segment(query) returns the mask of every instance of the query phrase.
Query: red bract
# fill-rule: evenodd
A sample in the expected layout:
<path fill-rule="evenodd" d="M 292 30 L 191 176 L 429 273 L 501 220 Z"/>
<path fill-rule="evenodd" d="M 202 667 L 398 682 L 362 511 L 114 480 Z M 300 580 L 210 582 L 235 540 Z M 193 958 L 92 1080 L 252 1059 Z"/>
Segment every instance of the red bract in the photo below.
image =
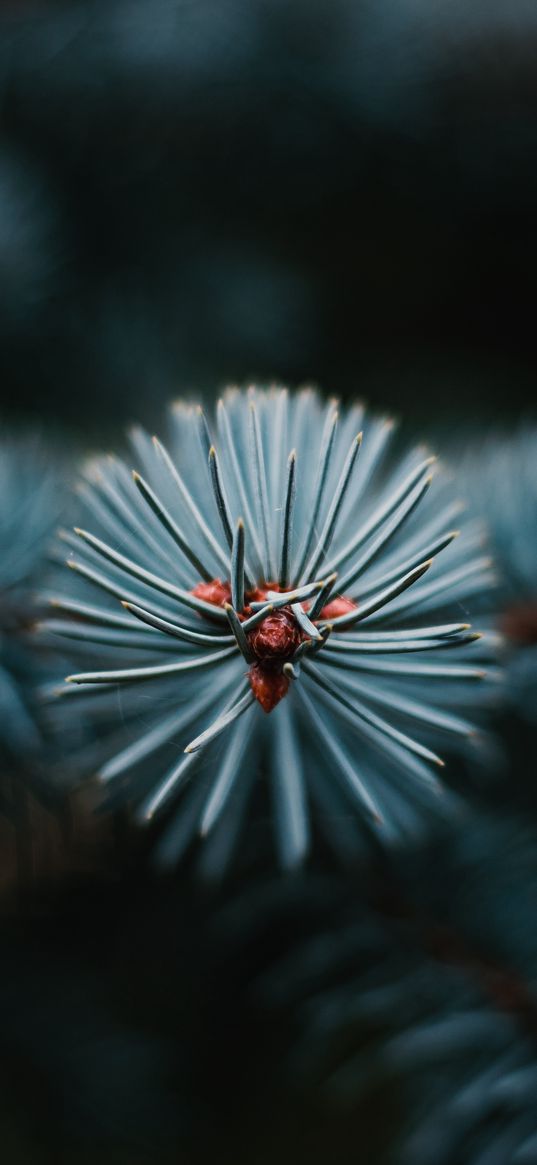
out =
<path fill-rule="evenodd" d="M 323 620 L 331 620 L 347 614 L 353 610 L 357 609 L 357 604 L 350 599 L 343 596 L 339 596 L 332 600 L 321 610 L 319 618 Z"/>
<path fill-rule="evenodd" d="M 265 712 L 270 713 L 287 692 L 289 687 L 289 679 L 283 674 L 282 667 L 284 662 L 291 659 L 303 639 L 304 635 L 289 605 L 270 612 L 248 635 L 248 641 L 257 661 L 250 666 L 249 679 L 253 693 Z M 206 602 L 221 607 L 231 601 L 231 586 L 229 582 L 215 579 L 209 582 L 201 582 L 192 590 L 192 594 Z M 282 590 L 277 583 L 257 585 L 245 594 L 245 604 L 242 611 L 237 611 L 238 618 L 242 623 L 252 615 L 251 603 L 270 602 L 269 593 Z M 345 596 L 339 596 L 329 602 L 320 613 L 320 620 L 336 619 L 357 608 L 357 604 Z M 307 601 L 301 604 L 305 611 L 311 608 L 311 602 Z"/>
<path fill-rule="evenodd" d="M 252 691 L 256 699 L 266 713 L 270 713 L 287 693 L 289 686 L 289 679 L 280 671 L 261 664 L 254 664 L 250 667 L 248 675 Z"/>
<path fill-rule="evenodd" d="M 209 582 L 200 582 L 193 588 L 191 593 L 196 597 L 208 603 L 222 608 L 226 603 L 231 601 L 231 585 L 227 582 L 223 582 L 219 579 L 215 579 Z"/>

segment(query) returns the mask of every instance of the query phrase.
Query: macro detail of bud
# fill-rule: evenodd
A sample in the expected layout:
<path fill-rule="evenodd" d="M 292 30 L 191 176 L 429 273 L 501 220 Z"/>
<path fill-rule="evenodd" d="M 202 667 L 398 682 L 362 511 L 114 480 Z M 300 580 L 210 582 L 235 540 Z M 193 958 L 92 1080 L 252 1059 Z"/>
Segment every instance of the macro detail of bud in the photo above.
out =
<path fill-rule="evenodd" d="M 231 600 L 231 588 L 229 583 L 217 579 L 207 582 L 200 582 L 192 589 L 191 593 L 196 597 L 207 603 L 212 604 L 218 607 L 222 607 Z"/>
<path fill-rule="evenodd" d="M 253 664 L 249 670 L 248 677 L 252 692 L 265 713 L 270 713 L 287 693 L 290 681 L 282 672 L 260 664 Z"/>
<path fill-rule="evenodd" d="M 269 614 L 248 636 L 251 647 L 258 659 L 274 661 L 279 660 L 285 661 L 293 655 L 301 641 L 301 634 L 297 621 L 290 608 L 284 607 Z"/>
<path fill-rule="evenodd" d="M 434 742 L 465 755 L 477 747 L 470 709 L 481 712 L 486 700 L 476 695 L 490 649 L 460 618 L 468 597 L 490 586 L 490 561 L 479 554 L 472 531 L 452 529 L 459 509 L 441 472 L 432 491 L 435 460 L 421 445 L 390 462 L 395 425 L 390 418 L 370 416 L 360 402 L 344 410 L 312 391 L 227 391 L 210 418 L 196 405 L 174 404 L 171 450 L 139 428 L 131 436 L 138 468 L 133 475 L 119 458 L 106 458 L 90 464 L 83 489 L 89 527 L 67 535 L 72 590 L 54 596 L 53 631 L 80 647 L 81 670 L 69 676 L 72 697 L 64 703 L 73 719 L 80 689 L 82 714 L 95 719 L 102 761 L 97 775 L 113 801 L 131 789 L 142 823 L 170 812 L 157 843 L 159 860 L 168 865 L 179 859 L 196 833 L 214 836 L 215 859 L 239 803 L 246 805 L 260 765 L 273 786 L 278 849 L 284 866 L 296 866 L 305 857 L 312 834 L 310 815 L 345 822 L 345 847 L 363 852 L 364 827 L 353 820 L 353 809 L 388 843 L 418 828 L 425 804 L 435 809 L 443 758 L 434 751 Z M 194 779 L 199 758 L 203 757 L 203 780 Z"/>
<path fill-rule="evenodd" d="M 265 712 L 271 712 L 287 692 L 289 688 L 289 681 L 282 672 L 283 663 L 290 659 L 307 636 L 301 629 L 296 616 L 289 605 L 273 611 L 269 609 L 265 617 L 247 636 L 249 645 L 257 661 L 250 667 L 249 680 L 253 694 Z M 190 592 L 196 597 L 215 606 L 223 607 L 230 601 L 232 590 L 230 582 L 215 579 L 208 582 L 197 584 Z M 242 610 L 236 612 L 238 620 L 242 623 L 252 616 L 251 603 L 266 603 L 270 609 L 269 595 L 282 591 L 277 583 L 258 585 L 245 593 L 245 605 Z M 357 603 L 344 596 L 337 596 L 320 609 L 319 618 L 320 622 L 346 615 L 357 609 Z M 305 613 L 311 608 L 311 601 L 306 601 L 300 605 Z"/>

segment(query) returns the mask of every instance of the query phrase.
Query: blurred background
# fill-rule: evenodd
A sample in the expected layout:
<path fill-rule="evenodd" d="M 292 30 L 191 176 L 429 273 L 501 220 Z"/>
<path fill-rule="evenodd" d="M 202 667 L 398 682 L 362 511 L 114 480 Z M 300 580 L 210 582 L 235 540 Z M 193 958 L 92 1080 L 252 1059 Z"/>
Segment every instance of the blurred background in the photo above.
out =
<path fill-rule="evenodd" d="M 537 5 L 531 0 L 4 0 L 0 7 L 0 333 L 1 421 L 6 432 L 22 424 L 65 443 L 101 448 L 120 441 L 125 425 L 136 418 L 158 430 L 169 398 L 199 394 L 211 399 L 224 383 L 252 381 L 315 382 L 328 392 L 403 414 L 420 430 L 446 427 L 451 442 L 459 426 L 513 425 L 535 407 L 537 239 Z M 307 1165 L 388 1162 L 404 1108 L 400 1079 L 383 1081 L 365 1105 L 356 1092 L 351 1109 L 319 1107 L 315 1090 L 292 1091 L 283 1071 L 295 1021 L 287 1011 L 269 1019 L 249 986 L 302 929 L 311 936 L 342 904 L 359 899 L 372 876 L 360 871 L 353 882 L 296 885 L 292 902 L 276 882 L 263 925 L 252 925 L 257 903 L 219 918 L 226 903 L 193 889 L 188 873 L 171 885 L 155 884 L 126 850 L 122 818 L 99 820 L 31 800 L 34 847 L 29 859 L 22 833 L 2 825 L 0 972 L 0 1154 L 5 1165 L 191 1165 L 217 1160 L 224 1165 Z M 522 737 L 529 757 L 535 737 Z"/>
<path fill-rule="evenodd" d="M 365 394 L 371 402 L 422 418 L 511 415 L 528 404 L 534 391 L 537 336 L 534 319 L 536 269 L 537 13 L 533 0 L 180 0 L 4 0 L 1 9 L 0 81 L 2 128 L 0 155 L 0 363 L 4 413 L 58 420 L 92 436 L 120 431 L 127 418 L 155 419 L 169 396 L 193 390 L 212 392 L 224 382 L 276 378 L 292 383 L 314 380 L 333 393 Z"/>

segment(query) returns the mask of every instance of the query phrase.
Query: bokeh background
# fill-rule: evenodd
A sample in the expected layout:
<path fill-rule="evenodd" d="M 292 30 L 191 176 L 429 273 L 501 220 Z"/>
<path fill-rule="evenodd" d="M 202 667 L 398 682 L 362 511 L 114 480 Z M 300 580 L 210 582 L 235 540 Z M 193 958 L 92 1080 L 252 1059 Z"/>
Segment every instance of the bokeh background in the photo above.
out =
<path fill-rule="evenodd" d="M 511 426 L 534 411 L 537 344 L 537 8 L 533 0 L 4 0 L 0 8 L 0 411 L 5 430 L 23 424 L 82 449 L 109 447 L 134 418 L 158 429 L 169 398 L 197 394 L 210 400 L 225 382 L 313 382 L 342 397 L 363 396 L 375 407 L 396 410 L 421 430 L 446 430 L 451 444 L 461 427 Z M 287 1042 L 289 1017 L 276 1024 L 249 997 L 246 983 L 295 935 L 298 917 L 314 933 L 317 891 L 297 888 L 294 910 L 281 901 L 262 934 L 240 944 L 221 923 L 206 930 L 201 921 L 223 905 L 195 895 L 187 875 L 172 885 L 155 884 L 126 847 L 121 818 L 93 824 L 71 808 L 60 816 L 36 805 L 33 862 L 44 875 L 13 891 L 12 866 L 28 871 L 20 837 L 5 834 L 0 961 L 0 1154 L 5 1165 L 196 1165 L 217 1159 L 224 1165 L 289 1165 L 390 1161 L 388 1146 L 403 1106 L 397 1087 L 381 1087 L 373 1102 L 327 1113 L 311 1093 L 291 1094 L 279 1072 Z M 320 893 L 324 911 L 351 891 L 336 881 Z"/>
<path fill-rule="evenodd" d="M 155 418 L 168 396 L 194 389 L 210 393 L 223 382 L 275 378 L 294 383 L 312 379 L 334 393 L 356 394 L 420 418 L 511 415 L 529 402 L 535 382 L 537 11 L 529 0 L 192 0 L 4 0 L 1 11 L 0 81 L 2 128 L 0 159 L 0 359 L 4 412 L 56 420 L 99 438 L 106 429 L 119 432 L 127 417 Z"/>

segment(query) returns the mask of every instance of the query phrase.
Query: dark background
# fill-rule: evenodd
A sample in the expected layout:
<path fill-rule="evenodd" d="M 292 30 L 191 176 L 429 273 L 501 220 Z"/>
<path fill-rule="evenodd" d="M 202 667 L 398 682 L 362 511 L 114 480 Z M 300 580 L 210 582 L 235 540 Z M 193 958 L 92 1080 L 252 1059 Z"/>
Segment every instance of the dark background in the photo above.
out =
<path fill-rule="evenodd" d="M 315 381 L 331 393 L 365 396 L 374 407 L 395 409 L 420 425 L 504 424 L 533 409 L 537 344 L 535 293 L 537 263 L 537 7 L 532 0 L 38 0 L 3 0 L 0 9 L 0 362 L 3 424 L 22 421 L 98 447 L 120 440 L 125 423 L 138 418 L 157 429 L 170 396 L 213 393 L 230 380 Z M 367 1111 L 323 1116 L 313 1096 L 293 1100 L 278 1076 L 288 1033 L 243 1003 L 248 976 L 295 936 L 301 905 L 266 925 L 238 975 L 244 948 L 205 937 L 203 919 L 223 904 L 196 894 L 187 874 L 164 888 L 123 860 L 121 822 L 99 822 L 77 837 L 50 817 L 50 852 L 43 863 L 56 876 L 9 907 L 0 937 L 1 983 L 0 1154 L 5 1165 L 143 1165 L 291 1165 L 380 1161 L 384 1142 L 397 1125 L 399 1098 L 392 1090 Z M 360 879 L 340 893 L 360 896 Z"/>
<path fill-rule="evenodd" d="M 135 417 L 155 423 L 168 397 L 195 390 L 211 393 L 226 381 L 275 378 L 292 383 L 313 380 L 331 392 L 364 395 L 373 403 L 422 418 L 489 419 L 518 412 L 533 400 L 537 338 L 535 326 L 537 148 L 537 11 L 532 0 L 436 0 L 108 0 L 4 3 L 1 10 L 0 87 L 2 134 L 0 153 L 0 362 L 4 413 L 67 423 L 97 441 Z"/>

